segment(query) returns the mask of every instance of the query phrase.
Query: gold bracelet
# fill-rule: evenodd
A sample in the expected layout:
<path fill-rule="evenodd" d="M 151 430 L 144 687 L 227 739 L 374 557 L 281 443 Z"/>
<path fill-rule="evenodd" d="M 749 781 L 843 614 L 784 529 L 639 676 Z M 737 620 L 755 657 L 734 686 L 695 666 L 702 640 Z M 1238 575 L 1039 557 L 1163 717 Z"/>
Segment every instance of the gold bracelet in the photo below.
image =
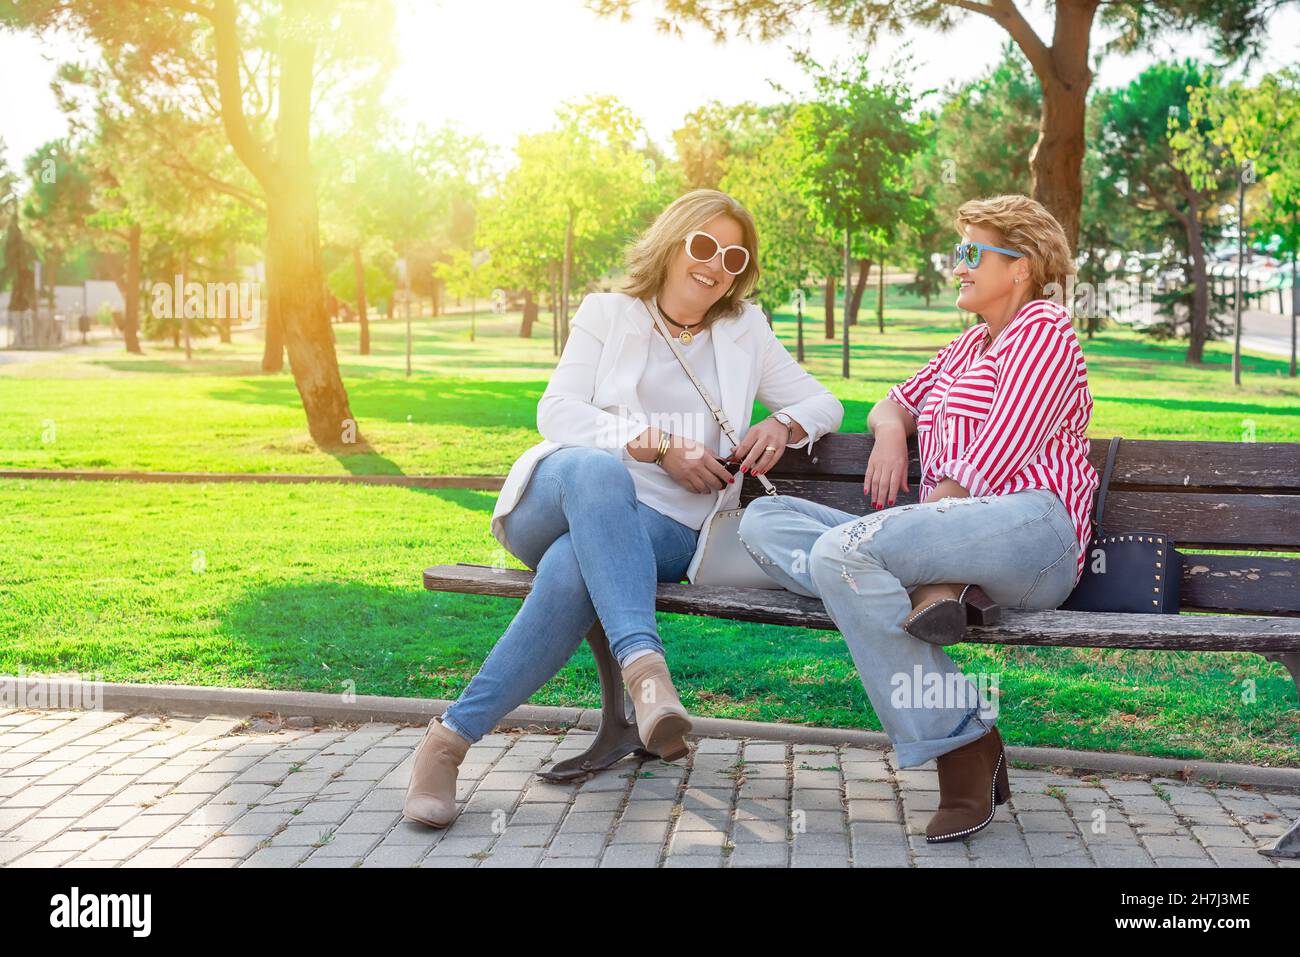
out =
<path fill-rule="evenodd" d="M 658 447 L 657 454 L 652 463 L 659 466 L 670 445 L 670 438 L 668 433 L 664 432 L 661 436 Z"/>

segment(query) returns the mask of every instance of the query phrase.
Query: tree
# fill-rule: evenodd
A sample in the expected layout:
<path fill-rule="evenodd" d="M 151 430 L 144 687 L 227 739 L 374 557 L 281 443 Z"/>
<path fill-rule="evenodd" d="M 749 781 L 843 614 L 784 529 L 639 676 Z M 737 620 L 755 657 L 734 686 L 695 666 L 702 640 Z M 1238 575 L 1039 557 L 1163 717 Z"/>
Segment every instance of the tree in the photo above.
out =
<path fill-rule="evenodd" d="M 646 137 L 640 122 L 612 96 L 598 96 L 564 104 L 557 113 L 557 126 L 552 130 L 520 136 L 515 149 L 517 163 L 503 178 L 498 200 L 491 204 L 488 217 L 477 239 L 499 265 L 493 271 L 503 282 L 512 264 L 520 267 L 515 284 L 526 285 L 543 281 L 543 275 L 553 269 L 558 285 L 559 318 L 555 346 L 558 352 L 567 340 L 567 320 L 570 289 L 582 287 L 619 264 L 626 244 L 641 226 L 657 213 L 676 179 L 661 174 L 661 166 L 642 144 Z"/>
<path fill-rule="evenodd" d="M 1140 230 L 1166 232 L 1172 227 L 1181 235 L 1190 292 L 1190 327 L 1186 362 L 1201 363 L 1205 341 L 1211 337 L 1211 294 L 1206 257 L 1206 232 L 1224 194 L 1221 188 L 1195 181 L 1178 163 L 1169 138 L 1170 116 L 1186 115 L 1190 90 L 1215 81 L 1211 72 L 1190 61 L 1174 64 L 1154 64 L 1126 87 L 1099 96 L 1097 105 L 1100 115 L 1100 180 L 1102 187 L 1123 195 L 1128 203 L 1148 217 Z"/>
<path fill-rule="evenodd" d="M 1263 180 L 1269 198 L 1258 216 L 1261 231 L 1276 236 L 1278 252 L 1290 258 L 1291 296 L 1291 358 L 1288 375 L 1297 377 L 1297 327 L 1300 310 L 1300 117 L 1295 116 L 1300 100 L 1300 69 L 1292 68 L 1273 76 L 1264 78 L 1260 85 L 1272 98 L 1276 108 L 1275 115 L 1284 122 L 1269 142 L 1269 151 L 1274 159 Z"/>
<path fill-rule="evenodd" d="M 39 251 L 43 267 L 42 276 L 48 295 L 51 315 L 55 308 L 55 293 L 60 269 L 75 247 L 87 244 L 86 218 L 92 212 L 90 180 L 73 147 L 66 139 L 46 142 L 28 157 L 25 164 L 28 185 L 23 204 L 24 218 L 29 225 L 28 237 Z"/>
<path fill-rule="evenodd" d="M 837 232 L 842 238 L 846 289 L 850 288 L 854 241 L 871 252 L 882 251 L 892 243 L 903 223 L 914 221 L 918 209 L 909 178 L 910 157 L 921 147 L 919 126 L 907 116 L 912 107 L 911 97 L 901 82 L 872 82 L 864 56 L 855 57 L 847 66 L 824 69 L 805 55 L 800 60 L 813 79 L 815 96 L 797 107 L 790 128 L 799 151 L 797 186 L 824 230 Z M 843 325 L 842 375 L 849 377 L 849 326 Z"/>
<path fill-rule="evenodd" d="M 1159 32 L 1185 31 L 1200 26 L 1212 27 L 1218 53 L 1232 57 L 1255 52 L 1266 33 L 1267 17 L 1286 0 L 1112 0 L 1055 0 L 1050 44 L 1031 26 L 1017 0 L 663 0 L 667 15 L 657 19 L 661 29 L 679 33 L 682 23 L 695 22 L 710 30 L 720 42 L 736 33 L 768 40 L 804 29 L 809 8 L 821 9 L 832 23 L 874 39 L 884 32 L 900 32 L 912 24 L 950 33 L 969 15 L 984 16 L 999 24 L 1027 57 L 1042 90 L 1038 135 L 1029 157 L 1033 180 L 1033 195 L 1057 217 L 1072 245 L 1077 242 L 1082 193 L 1081 171 L 1084 156 L 1086 104 L 1093 77 L 1090 63 L 1092 30 L 1097 19 L 1117 30 L 1116 49 L 1133 50 Z M 635 0 L 594 0 L 593 8 L 602 15 L 628 17 Z"/>
<path fill-rule="evenodd" d="M 457 248 L 453 253 L 451 263 L 440 263 L 435 266 L 435 274 L 443 281 L 450 292 L 458 298 L 469 298 L 471 302 L 471 321 L 470 342 L 474 341 L 477 301 L 490 297 L 492 288 L 491 275 L 487 268 L 489 257 L 481 251 L 471 252 Z"/>
<path fill-rule="evenodd" d="M 267 207 L 267 257 L 269 321 L 281 323 L 291 367 L 313 439 L 321 448 L 344 453 L 368 450 L 353 417 L 340 373 L 327 313 L 321 257 L 315 171 L 311 155 L 312 91 L 322 88 L 337 96 L 347 95 L 349 83 L 370 84 L 381 74 L 389 48 L 392 14 L 387 0 L 281 0 L 238 5 L 235 0 L 158 0 L 33 0 L 0 8 L 0 24 L 19 29 L 65 28 L 96 42 L 107 62 L 128 64 L 131 96 L 184 104 L 193 113 L 219 119 L 231 149 L 256 182 Z"/>
<path fill-rule="evenodd" d="M 806 285 L 812 277 L 835 273 L 837 252 L 834 237 L 820 227 L 806 198 L 800 193 L 797 170 L 801 157 L 800 146 L 788 129 L 788 119 L 778 125 L 763 122 L 766 138 L 756 139 L 757 149 L 734 153 L 723 161 L 724 173 L 717 187 L 732 196 L 748 209 L 755 221 L 761 253 L 761 271 L 755 295 L 770 311 L 796 299 L 796 359 L 804 362 L 803 306 Z"/>
<path fill-rule="evenodd" d="M 1271 183 L 1277 197 L 1273 207 L 1293 217 L 1296 201 L 1295 168 L 1300 159 L 1296 129 L 1300 122 L 1298 73 L 1294 71 L 1266 77 L 1254 88 L 1237 81 L 1225 86 L 1200 85 L 1190 90 L 1185 123 L 1176 116 L 1170 117 L 1171 141 L 1177 155 L 1177 162 L 1197 186 L 1204 189 L 1221 188 L 1226 180 L 1236 188 L 1238 237 L 1236 292 L 1234 299 L 1234 343 L 1233 362 L 1234 384 L 1240 386 L 1240 348 L 1242 303 L 1245 294 L 1242 275 L 1249 225 L 1246 199 L 1249 186 L 1263 180 Z M 1293 330 L 1293 371 L 1295 351 Z"/>
<path fill-rule="evenodd" d="M 714 100 L 688 114 L 679 128 L 672 133 L 682 177 L 682 190 L 702 188 L 719 189 L 729 161 L 738 156 L 752 156 L 770 137 L 775 108 L 748 102 L 730 105 Z"/>
<path fill-rule="evenodd" d="M 1017 47 L 1009 41 L 1003 49 L 1003 57 L 984 74 L 964 84 L 950 89 L 932 119 L 932 133 L 919 170 L 932 194 L 938 216 L 951 226 L 961 204 L 971 199 L 1012 193 L 1028 194 L 1033 187 L 1028 157 L 1037 136 L 1041 97 L 1034 75 Z"/>

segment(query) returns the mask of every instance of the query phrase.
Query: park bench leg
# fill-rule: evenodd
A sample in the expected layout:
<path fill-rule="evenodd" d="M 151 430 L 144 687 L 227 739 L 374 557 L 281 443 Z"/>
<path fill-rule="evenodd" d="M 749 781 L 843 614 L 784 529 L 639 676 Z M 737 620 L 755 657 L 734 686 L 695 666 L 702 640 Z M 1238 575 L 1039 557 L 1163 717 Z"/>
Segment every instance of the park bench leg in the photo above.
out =
<path fill-rule="evenodd" d="M 1300 695 L 1300 651 L 1286 651 L 1282 652 L 1268 652 L 1264 653 L 1264 658 L 1283 664 L 1291 675 L 1296 686 L 1298 695 Z"/>
<path fill-rule="evenodd" d="M 1300 820 L 1297 820 L 1290 828 L 1271 845 L 1260 849 L 1259 853 L 1267 857 L 1282 859 L 1300 859 Z"/>
<path fill-rule="evenodd" d="M 551 769 L 540 774 L 543 779 L 552 782 L 570 781 L 609 767 L 628 755 L 636 753 L 643 757 L 651 757 L 642 748 L 632 708 L 617 664 L 610 651 L 603 627 L 597 621 L 586 636 L 597 665 L 602 697 L 601 723 L 596 735 L 588 749 L 578 756 L 555 764 Z"/>
<path fill-rule="evenodd" d="M 1271 845 L 1260 849 L 1259 853 L 1267 857 L 1283 859 L 1300 859 L 1300 820 L 1296 820 L 1290 828 Z M 1285 652 L 1267 653 L 1265 658 L 1282 663 L 1288 670 L 1296 684 L 1298 694 L 1300 694 L 1300 652 Z"/>

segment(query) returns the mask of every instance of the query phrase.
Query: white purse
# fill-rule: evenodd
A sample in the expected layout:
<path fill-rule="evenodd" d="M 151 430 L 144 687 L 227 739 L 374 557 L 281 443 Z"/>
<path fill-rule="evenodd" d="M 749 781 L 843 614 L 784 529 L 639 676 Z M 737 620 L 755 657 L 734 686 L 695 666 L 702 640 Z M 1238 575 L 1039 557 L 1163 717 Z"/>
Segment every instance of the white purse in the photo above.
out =
<path fill-rule="evenodd" d="M 696 585 L 778 589 L 784 588 L 761 569 L 739 537 L 738 530 L 745 509 L 741 507 L 717 511 L 710 521 L 703 554 L 691 583 Z M 703 387 L 687 362 L 675 338 L 666 327 L 657 307 L 657 301 L 652 298 L 649 305 L 652 316 L 680 364 L 710 409 L 720 428 L 735 448 L 738 441 L 725 415 Z M 779 494 L 773 484 L 763 475 L 756 475 L 769 496 Z"/>

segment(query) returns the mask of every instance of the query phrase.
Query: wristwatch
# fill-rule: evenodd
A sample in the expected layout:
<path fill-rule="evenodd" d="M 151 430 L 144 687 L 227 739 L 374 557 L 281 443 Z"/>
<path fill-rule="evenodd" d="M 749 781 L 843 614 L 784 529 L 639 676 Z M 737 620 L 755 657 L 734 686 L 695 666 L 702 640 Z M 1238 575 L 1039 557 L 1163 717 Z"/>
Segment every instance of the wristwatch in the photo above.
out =
<path fill-rule="evenodd" d="M 788 413 L 780 412 L 775 412 L 771 417 L 780 423 L 786 426 L 787 430 L 787 446 L 791 442 L 793 431 L 793 419 Z"/>

